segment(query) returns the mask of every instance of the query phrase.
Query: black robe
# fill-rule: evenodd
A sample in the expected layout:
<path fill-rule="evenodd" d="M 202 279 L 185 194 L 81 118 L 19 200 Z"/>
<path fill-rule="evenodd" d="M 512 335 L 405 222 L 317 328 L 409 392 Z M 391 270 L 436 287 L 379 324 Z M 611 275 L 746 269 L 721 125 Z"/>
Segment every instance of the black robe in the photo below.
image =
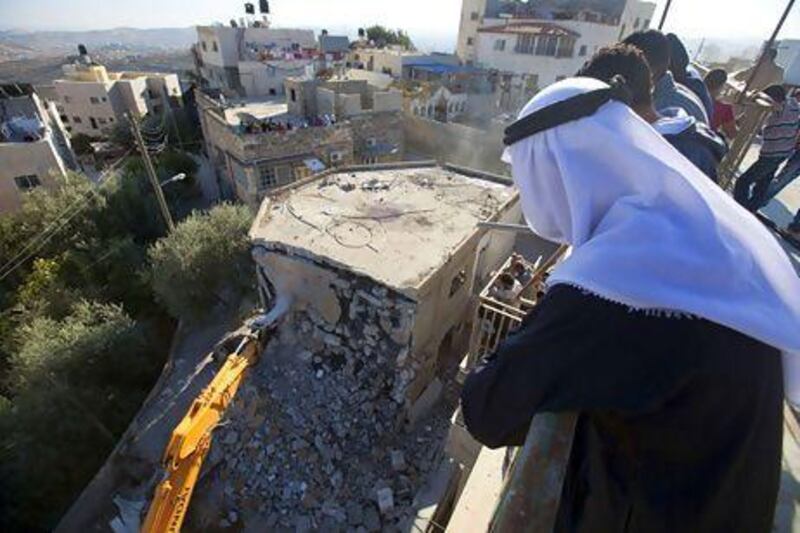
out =
<path fill-rule="evenodd" d="M 765 532 L 771 530 L 781 471 L 783 392 L 781 358 L 777 350 L 734 331 L 702 319 L 653 317 L 564 285 L 553 287 L 520 329 L 468 376 L 462 394 L 462 409 L 467 428 L 481 443 L 491 447 L 523 445 L 530 420 L 537 412 L 579 412 L 578 425 L 559 512 L 557 531 L 718 532 Z"/>

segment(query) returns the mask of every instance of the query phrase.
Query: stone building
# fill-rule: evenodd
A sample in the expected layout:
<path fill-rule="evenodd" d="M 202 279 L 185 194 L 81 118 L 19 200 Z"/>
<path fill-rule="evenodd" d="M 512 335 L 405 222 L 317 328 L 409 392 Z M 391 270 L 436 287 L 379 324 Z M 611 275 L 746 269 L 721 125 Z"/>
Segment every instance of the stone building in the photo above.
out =
<path fill-rule="evenodd" d="M 487 0 L 463 0 L 456 54 L 466 64 L 497 70 L 499 75 L 499 106 L 508 111 L 514 111 L 539 90 L 559 80 L 572 75 L 601 47 L 621 40 L 631 33 L 649 28 L 656 7 L 655 3 L 639 0 L 627 0 L 615 2 L 602 2 L 550 0 L 539 2 Z"/>
<path fill-rule="evenodd" d="M 361 368 L 380 373 L 386 384 L 387 413 L 413 422 L 437 394 L 437 374 L 463 357 L 475 304 L 474 295 L 488 275 L 512 252 L 514 234 L 482 231 L 477 224 L 482 221 L 518 222 L 521 217 L 516 193 L 505 178 L 451 167 L 407 163 L 367 169 L 331 171 L 272 193 L 264 200 L 250 233 L 258 271 L 260 295 L 266 306 L 282 297 L 290 300 L 292 322 L 299 346 L 324 360 L 325 364 L 357 373 Z"/>
<path fill-rule="evenodd" d="M 62 66 L 64 77 L 54 81 L 52 86 L 44 86 L 41 92 L 55 101 L 61 120 L 72 135 L 82 134 L 95 138 L 106 137 L 117 124 L 125 120 L 125 113 L 133 116 L 162 115 L 170 109 L 182 107 L 182 92 L 177 74 L 132 71 L 110 72 L 104 66 L 94 62 L 82 46 L 79 57 L 74 63 Z"/>
<path fill-rule="evenodd" d="M 67 169 L 77 169 L 77 162 L 69 141 L 69 137 L 59 116 L 55 104 L 43 102 L 29 85 L 19 84 L 0 85 L 0 171 L 0 215 L 16 211 L 21 205 L 25 193 L 39 187 L 52 190 L 56 185 L 55 176 L 65 176 Z"/>
<path fill-rule="evenodd" d="M 207 152 L 214 166 L 223 196 L 237 199 L 256 208 L 267 191 L 329 168 L 344 165 L 396 161 L 402 159 L 404 152 L 404 139 L 402 123 L 402 95 L 398 92 L 378 90 L 362 80 L 323 80 L 311 78 L 293 78 L 286 80 L 286 102 L 242 100 L 234 101 L 199 91 L 197 99 Z"/>

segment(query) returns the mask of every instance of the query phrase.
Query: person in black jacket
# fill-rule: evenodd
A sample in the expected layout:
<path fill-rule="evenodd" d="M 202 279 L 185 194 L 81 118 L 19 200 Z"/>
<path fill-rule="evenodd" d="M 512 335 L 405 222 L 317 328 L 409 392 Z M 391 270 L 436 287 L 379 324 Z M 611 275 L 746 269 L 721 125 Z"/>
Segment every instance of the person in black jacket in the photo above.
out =
<path fill-rule="evenodd" d="M 532 417 L 541 412 L 577 412 L 578 423 L 559 508 L 557 531 L 717 531 L 770 532 L 781 469 L 782 409 L 784 394 L 795 404 L 800 398 L 800 282 L 783 250 L 762 224 L 704 176 L 633 112 L 620 79 L 610 85 L 588 78 L 571 78 L 550 86 L 535 96 L 506 132 L 504 161 L 510 162 L 525 218 L 533 231 L 548 240 L 572 245 L 572 254 L 549 275 L 547 294 L 518 330 L 468 376 L 461 397 L 465 426 L 479 441 L 493 448 L 523 444 Z"/>
<path fill-rule="evenodd" d="M 724 139 L 707 126 L 689 115 L 682 108 L 666 108 L 660 112 L 656 111 L 653 102 L 653 92 L 651 71 L 644 54 L 636 47 L 626 44 L 618 44 L 600 49 L 578 72 L 578 76 L 586 76 L 609 82 L 615 75 L 624 77 L 632 94 L 632 107 L 642 118 L 650 123 L 667 141 L 711 179 L 717 183 L 719 164 L 728 151 L 728 147 Z"/>

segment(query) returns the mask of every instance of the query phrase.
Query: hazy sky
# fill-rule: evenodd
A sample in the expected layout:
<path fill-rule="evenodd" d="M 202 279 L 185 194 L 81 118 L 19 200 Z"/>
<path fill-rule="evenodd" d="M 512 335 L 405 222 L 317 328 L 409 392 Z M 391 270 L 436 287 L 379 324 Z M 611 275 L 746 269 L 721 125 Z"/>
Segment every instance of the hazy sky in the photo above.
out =
<path fill-rule="evenodd" d="M 223 22 L 242 15 L 244 1 L 230 0 L 0 0 L 0 27 L 34 29 L 97 29 L 122 26 L 139 27 L 161 27 L 188 26 L 200 23 Z M 270 0 L 276 26 L 328 27 L 333 29 L 354 28 L 373 23 L 380 23 L 390 27 L 401 27 L 427 38 L 438 36 L 446 39 L 453 38 L 457 31 L 461 0 Z M 674 0 L 667 28 L 687 37 L 767 38 L 788 0 Z M 796 6 L 781 34 L 783 38 L 800 38 L 800 6 Z M 658 0 L 657 21 L 665 0 Z"/>

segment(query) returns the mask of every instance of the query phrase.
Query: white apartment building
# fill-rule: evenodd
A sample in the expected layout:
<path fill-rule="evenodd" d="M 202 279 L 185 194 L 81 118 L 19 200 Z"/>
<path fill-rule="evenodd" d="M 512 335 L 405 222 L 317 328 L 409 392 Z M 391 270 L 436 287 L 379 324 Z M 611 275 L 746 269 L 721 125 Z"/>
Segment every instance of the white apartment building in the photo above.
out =
<path fill-rule="evenodd" d="M 65 175 L 66 171 L 77 167 L 75 156 L 71 148 L 68 137 L 54 103 L 46 104 L 39 99 L 30 86 L 12 84 L 0 86 L 0 163 L 0 216 L 16 211 L 20 206 L 26 193 L 38 187 L 52 188 L 56 186 L 56 177 Z"/>
<path fill-rule="evenodd" d="M 273 28 L 262 26 L 218 26 L 196 26 L 197 42 L 193 48 L 197 70 L 204 88 L 217 89 L 232 95 L 251 97 L 283 95 L 284 81 L 288 78 L 304 75 L 318 53 L 316 37 L 312 30 Z"/>
<path fill-rule="evenodd" d="M 60 116 L 66 128 L 72 135 L 83 134 L 92 137 L 102 137 L 107 136 L 117 122 L 123 121 L 126 113 L 137 116 L 148 114 L 159 115 L 171 107 L 180 107 L 182 103 L 182 93 L 178 77 L 174 74 L 143 72 L 108 72 L 104 66 L 95 63 L 85 54 L 77 62 L 63 67 L 64 78 L 54 81 L 52 89 L 48 89 L 48 93 L 55 95 Z"/>
<path fill-rule="evenodd" d="M 532 2 L 520 2 L 516 11 L 509 13 L 504 12 L 513 2 L 501 3 L 497 0 L 463 0 L 457 53 L 464 63 L 499 71 L 501 75 L 501 91 L 506 99 L 505 106 L 512 108 L 537 90 L 575 73 L 591 55 L 601 47 L 621 40 L 631 33 L 648 28 L 655 10 L 655 4 L 638 0 L 627 0 L 621 13 L 592 11 L 588 9 L 575 9 L 572 2 L 570 10 L 559 10 L 559 0 L 550 0 L 551 8 L 529 7 Z"/>

